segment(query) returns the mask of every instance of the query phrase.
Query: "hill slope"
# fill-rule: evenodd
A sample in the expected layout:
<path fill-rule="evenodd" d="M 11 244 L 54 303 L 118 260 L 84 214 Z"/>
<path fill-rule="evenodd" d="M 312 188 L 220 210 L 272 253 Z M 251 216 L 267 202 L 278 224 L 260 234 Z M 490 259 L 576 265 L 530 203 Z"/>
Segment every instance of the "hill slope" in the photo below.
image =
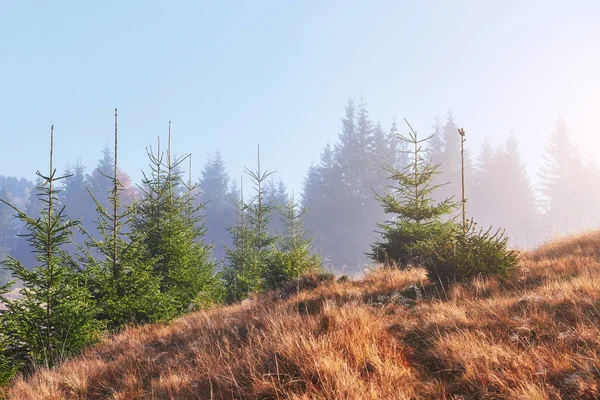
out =
<path fill-rule="evenodd" d="M 355 399 L 507 398 L 516 399 L 600 398 L 600 231 L 555 242 L 524 256 L 521 269 L 505 280 L 481 279 L 441 292 L 429 285 L 422 270 L 416 269 L 405 271 L 377 269 L 359 281 L 334 280 L 323 276 L 308 277 L 280 293 L 262 296 L 237 305 L 189 315 L 166 325 L 155 325 L 128 330 L 93 347 L 80 357 L 50 371 L 41 369 L 29 379 L 17 379 L 8 396 L 14 399 L 223 399 L 240 398 Z"/>

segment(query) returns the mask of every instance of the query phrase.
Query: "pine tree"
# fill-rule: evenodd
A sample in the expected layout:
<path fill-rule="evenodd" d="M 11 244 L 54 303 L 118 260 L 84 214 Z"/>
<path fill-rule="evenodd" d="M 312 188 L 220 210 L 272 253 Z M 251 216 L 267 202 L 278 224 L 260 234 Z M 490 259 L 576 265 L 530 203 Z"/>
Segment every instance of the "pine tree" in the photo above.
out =
<path fill-rule="evenodd" d="M 275 237 L 270 233 L 269 228 L 273 212 L 273 205 L 269 203 L 266 197 L 265 185 L 269 177 L 275 172 L 263 171 L 260 160 L 260 147 L 258 147 L 257 170 L 245 169 L 245 173 L 249 176 L 253 185 L 254 195 L 250 202 L 245 202 L 242 193 L 238 207 L 239 223 L 230 229 L 233 241 L 233 247 L 227 250 L 226 255 L 227 264 L 223 272 L 223 276 L 229 302 L 245 298 L 251 293 L 265 288 L 265 279 L 270 279 L 274 273 L 270 268 L 270 261 L 271 251 L 276 241 Z"/>
<path fill-rule="evenodd" d="M 264 280 L 271 276 L 272 272 L 269 267 L 269 262 L 270 250 L 276 241 L 276 237 L 272 235 L 269 228 L 273 217 L 274 210 L 274 206 L 267 197 L 266 188 L 266 184 L 275 171 L 262 170 L 260 158 L 260 147 L 258 147 L 257 158 L 257 166 L 256 170 L 245 169 L 245 173 L 249 176 L 253 185 L 254 195 L 253 199 L 246 205 L 247 213 L 248 223 L 252 233 L 252 239 L 251 243 L 253 248 L 252 256 L 253 268 L 258 271 L 259 277 L 258 288 L 264 287 Z"/>
<path fill-rule="evenodd" d="M 396 119 L 394 118 L 390 129 L 387 134 L 386 141 L 387 139 L 389 155 L 385 157 L 390 162 L 386 163 L 396 169 L 402 169 L 409 163 L 407 147 L 407 143 L 399 139 L 399 133 L 396 121 Z"/>
<path fill-rule="evenodd" d="M 283 213 L 287 205 L 288 197 L 287 189 L 284 183 L 281 179 L 275 180 L 271 179 L 266 185 L 265 194 L 266 203 L 271 205 L 273 209 L 273 216 L 269 224 L 269 231 L 276 236 L 282 235 L 285 229 L 285 225 L 280 217 Z"/>
<path fill-rule="evenodd" d="M 582 226 L 583 214 L 583 205 L 580 199 L 585 198 L 586 192 L 581 190 L 577 183 L 582 172 L 582 165 L 578 148 L 571 138 L 565 121 L 561 119 L 557 123 L 555 132 L 550 136 L 544 157 L 545 164 L 542 169 L 540 176 L 541 182 L 541 192 L 545 198 L 545 209 L 546 219 L 550 222 L 555 233 L 566 234 Z"/>
<path fill-rule="evenodd" d="M 24 235 L 27 235 L 26 225 L 22 221 L 18 220 L 18 235 L 14 257 L 22 262 L 22 264 L 26 266 L 33 266 L 37 261 L 35 255 L 31 250 L 30 244 Z M 41 215 L 44 203 L 39 199 L 41 194 L 35 190 L 30 192 L 25 205 L 25 214 L 32 216 Z M 38 176 L 35 183 L 35 188 L 43 187 L 44 181 Z"/>
<path fill-rule="evenodd" d="M 429 152 L 434 164 L 438 164 L 441 166 L 440 173 L 433 178 L 433 184 L 440 186 L 434 195 L 434 199 L 438 201 L 442 201 L 447 198 L 453 198 L 457 199 L 461 197 L 461 137 L 457 134 L 458 128 L 455 122 L 453 112 L 449 112 L 445 123 L 442 127 L 438 119 L 434 126 L 435 132 L 429 144 Z M 467 176 L 472 176 L 472 164 L 470 155 L 467 149 L 465 153 L 465 172 Z M 467 200 L 471 197 L 473 187 L 469 186 L 466 195 Z"/>
<path fill-rule="evenodd" d="M 14 213 L 12 208 L 3 203 L 0 203 L 0 261 L 5 259 L 9 255 L 14 255 L 17 245 L 17 236 L 18 228 L 13 215 Z M 0 286 L 5 284 L 8 282 L 10 274 L 5 270 L 0 270 Z M 11 202 L 11 197 L 4 186 L 0 191 L 0 199 Z"/>
<path fill-rule="evenodd" d="M 0 257 L 3 258 L 8 254 L 13 254 L 16 247 L 17 227 L 15 223 L 15 219 L 13 216 L 13 211 L 11 207 L 3 203 L 0 203 Z M 12 204 L 11 201 L 11 197 L 4 186 L 0 191 L 0 198 Z"/>
<path fill-rule="evenodd" d="M 515 135 L 510 135 L 503 148 L 496 152 L 491 161 L 490 172 L 488 176 L 489 182 L 486 189 L 488 198 L 485 205 L 488 209 L 490 225 L 506 227 L 506 233 L 512 240 L 512 245 L 522 247 L 530 246 L 537 222 L 536 199 L 524 164 L 518 150 L 518 145 Z M 489 213 L 489 209 L 493 209 L 494 213 Z"/>
<path fill-rule="evenodd" d="M 492 219 L 494 213 L 489 212 L 490 209 L 495 209 L 492 205 L 494 200 L 492 192 L 496 185 L 492 171 L 495 154 L 493 149 L 489 141 L 486 136 L 483 142 L 474 168 L 472 184 L 473 187 L 472 196 L 470 200 L 470 212 L 474 219 L 486 225 L 490 225 L 494 223 Z"/>
<path fill-rule="evenodd" d="M 279 239 L 277 245 L 272 251 L 269 268 L 269 273 L 265 278 L 264 286 L 268 289 L 275 289 L 311 270 L 317 270 L 320 266 L 320 258 L 316 255 L 312 253 L 312 238 L 308 237 L 303 227 L 303 222 L 308 211 L 302 208 L 294 199 L 293 195 L 288 200 L 281 217 L 282 222 L 285 227 L 285 232 Z"/>
<path fill-rule="evenodd" d="M 104 208 L 110 208 L 110 202 L 108 197 L 112 190 L 113 189 L 110 181 L 110 177 L 113 176 L 113 171 L 114 161 L 111 149 L 107 143 L 102 151 L 102 158 L 98 160 L 97 168 L 89 175 L 87 175 L 86 180 L 87 186 L 94 196 Z"/>
<path fill-rule="evenodd" d="M 91 174 L 86 175 L 85 182 L 85 197 L 84 216 L 82 220 L 82 226 L 84 230 L 93 234 L 95 239 L 101 240 L 96 227 L 97 217 L 96 213 L 92 212 L 97 207 L 92 197 L 99 201 L 100 205 L 106 209 L 111 209 L 111 203 L 110 198 L 113 188 L 112 184 L 114 160 L 112 150 L 107 144 L 102 151 L 102 158 L 98 160 L 97 165 Z M 130 205 L 137 199 L 136 188 L 132 186 L 130 176 L 119 168 L 117 174 L 120 185 L 120 212 L 125 212 Z M 89 196 L 88 190 L 93 195 Z"/>
<path fill-rule="evenodd" d="M 61 204 L 67 207 L 70 217 L 80 222 L 80 227 L 89 226 L 91 218 L 90 211 L 94 205 L 90 198 L 86 187 L 85 174 L 85 167 L 79 159 L 74 166 L 67 165 L 64 174 L 66 177 L 62 183 L 60 193 L 58 197 Z M 84 236 L 82 229 L 74 230 L 73 244 L 68 245 L 67 249 L 71 254 L 75 254 L 76 246 L 83 244 Z"/>
<path fill-rule="evenodd" d="M 453 223 L 441 220 L 455 210 L 455 205 L 449 198 L 437 203 L 433 201 L 432 194 L 441 186 L 432 184 L 432 180 L 438 173 L 439 164 L 433 164 L 431 160 L 425 161 L 422 145 L 433 137 L 431 136 L 419 140 L 417 134 L 408 124 L 410 130 L 407 137 L 400 135 L 400 139 L 408 143 L 412 148 L 412 163 L 400 171 L 388 166 L 386 168 L 396 185 L 388 185 L 385 191 L 377 197 L 382 204 L 386 214 L 391 215 L 393 219 L 378 225 L 382 230 L 382 240 L 375 243 L 372 247 L 371 257 L 378 262 L 393 262 L 405 267 L 420 260 L 420 255 L 416 248 L 419 243 L 452 229 Z"/>
<path fill-rule="evenodd" d="M 217 152 L 214 157 L 206 162 L 202 171 L 199 183 L 200 189 L 200 195 L 197 197 L 199 205 L 204 205 L 206 212 L 204 220 L 206 228 L 206 240 L 213 245 L 213 252 L 214 256 L 217 261 L 222 261 L 224 257 L 224 249 L 232 243 L 226 227 L 231 226 L 235 221 L 235 209 L 230 197 L 229 177 L 226 171 L 224 162 L 220 152 Z"/>
<path fill-rule="evenodd" d="M 53 128 L 52 126 L 50 152 L 50 171 L 47 176 L 37 172 L 38 177 L 43 180 L 43 185 L 36 188 L 43 207 L 39 216 L 30 215 L 6 202 L 16 212 L 17 218 L 24 222 L 27 232 L 27 239 L 35 254 L 38 264 L 31 270 L 26 269 L 22 262 L 12 257 L 2 263 L 23 286 L 20 292 L 21 298 L 14 300 L 1 296 L 6 308 L 2 316 L 3 334 L 9 346 L 3 349 L 5 357 L 18 367 L 30 367 L 41 364 L 50 367 L 68 355 L 76 353 L 85 345 L 91 342 L 96 336 L 98 325 L 95 319 L 96 307 L 85 286 L 85 282 L 76 272 L 75 263 L 63 247 L 70 239 L 73 230 L 79 223 L 65 217 L 65 207 L 58 208 L 58 191 L 55 184 L 65 177 L 56 177 L 56 171 L 53 167 Z"/>
<path fill-rule="evenodd" d="M 376 207 L 368 207 L 373 202 L 371 172 L 369 159 L 373 128 L 364 103 L 359 104 L 358 111 L 354 107 L 354 103 L 350 100 L 346 108 L 346 115 L 343 121 L 343 129 L 335 148 L 333 172 L 327 189 L 328 207 L 326 212 L 331 213 L 332 224 L 324 236 L 329 243 L 327 245 L 332 262 L 338 268 L 347 269 L 351 273 L 359 272 L 366 261 L 364 254 L 372 240 L 373 233 L 370 227 L 375 223 L 377 217 L 370 214 Z"/>
<path fill-rule="evenodd" d="M 250 293 L 259 290 L 260 286 L 260 273 L 255 262 L 254 252 L 253 233 L 249 224 L 247 213 L 248 213 L 248 206 L 244 200 L 243 189 L 243 179 L 241 179 L 239 197 L 234 203 L 237 210 L 237 222 L 228 228 L 232 239 L 232 245 L 226 249 L 225 256 L 225 266 L 222 272 L 222 277 L 225 287 L 226 297 L 226 301 L 230 303 L 236 301 L 246 298 Z"/>
<path fill-rule="evenodd" d="M 132 216 L 136 209 L 134 205 L 125 211 L 121 211 L 121 195 L 124 188 L 119 179 L 118 168 L 118 116 L 115 108 L 115 138 L 112 177 L 104 177 L 111 182 L 112 189 L 109 198 L 109 208 L 105 208 L 100 201 L 90 191 L 89 193 L 96 205 L 98 216 L 96 227 L 100 239 L 95 239 L 94 235 L 89 235 L 81 260 L 85 268 L 82 272 L 88 277 L 89 289 L 99 307 L 97 317 L 111 329 L 134 323 L 150 322 L 166 318 L 172 314 L 166 296 L 160 292 L 160 277 L 154 274 L 153 267 L 155 260 L 145 258 L 144 236 L 138 232 L 132 233 L 127 229 Z"/>
<path fill-rule="evenodd" d="M 167 155 L 160 151 L 160 139 L 157 154 L 153 153 L 152 149 L 148 150 L 151 170 L 150 175 L 144 174 L 141 190 L 142 198 L 133 220 L 134 233 L 144 237 L 143 243 L 147 252 L 145 261 L 156 260 L 154 271 L 160 278 L 161 292 L 167 295 L 177 314 L 212 302 L 220 291 L 213 264 L 210 259 L 210 247 L 204 244 L 203 239 L 205 232 L 197 207 L 190 208 L 187 195 L 177 195 L 183 185 L 181 174 L 176 169 L 188 156 L 173 159 L 170 150 L 170 123 Z"/>

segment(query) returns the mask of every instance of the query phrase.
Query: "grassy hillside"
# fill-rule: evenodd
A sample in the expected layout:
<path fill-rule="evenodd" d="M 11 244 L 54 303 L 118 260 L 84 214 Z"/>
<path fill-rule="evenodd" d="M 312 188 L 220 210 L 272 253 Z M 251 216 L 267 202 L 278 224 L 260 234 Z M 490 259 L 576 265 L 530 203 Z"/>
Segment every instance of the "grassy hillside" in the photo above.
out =
<path fill-rule="evenodd" d="M 337 280 L 321 276 L 311 276 L 279 293 L 262 296 L 237 305 L 188 315 L 167 325 L 154 325 L 128 330 L 97 345 L 81 356 L 53 370 L 41 369 L 29 379 L 18 379 L 8 393 L 11 399 L 228 399 L 236 398 L 311 399 L 465 399 L 478 398 L 545 399 L 600 399 L 600 231 L 554 242 L 524 256 L 521 269 L 507 279 L 480 279 L 443 291 L 429 285 L 422 270 L 376 269 L 360 281 Z"/>

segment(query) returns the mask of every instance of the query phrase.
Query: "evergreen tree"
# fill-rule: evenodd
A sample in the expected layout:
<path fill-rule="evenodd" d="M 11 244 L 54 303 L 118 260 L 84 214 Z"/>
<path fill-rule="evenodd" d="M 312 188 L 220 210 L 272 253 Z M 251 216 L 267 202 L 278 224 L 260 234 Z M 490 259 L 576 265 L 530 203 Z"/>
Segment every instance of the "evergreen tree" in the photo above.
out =
<path fill-rule="evenodd" d="M 458 128 L 455 122 L 452 112 L 449 112 L 445 124 L 441 126 L 439 120 L 436 121 L 435 127 L 435 132 L 430 143 L 429 152 L 434 164 L 438 164 L 441 166 L 440 173 L 433 178 L 433 184 L 440 186 L 434 195 L 434 199 L 438 201 L 442 201 L 447 198 L 459 198 L 461 194 L 461 162 L 460 158 L 461 150 L 461 137 L 458 133 Z M 472 172 L 471 159 L 467 150 L 465 160 L 465 168 L 466 176 L 472 176 Z M 468 186 L 466 196 L 468 200 L 471 196 L 473 187 Z"/>
<path fill-rule="evenodd" d="M 112 168 L 113 170 L 114 160 L 111 149 L 107 143 L 102 151 L 102 158 L 98 160 L 97 168 L 89 175 L 87 175 L 87 186 L 95 198 L 100 201 L 100 204 L 105 208 L 110 208 L 109 194 L 111 193 L 112 189 L 110 178 L 113 175 Z"/>
<path fill-rule="evenodd" d="M 113 176 L 104 178 L 111 181 L 112 188 L 109 199 L 110 208 L 105 208 L 97 198 L 90 194 L 97 207 L 98 217 L 96 228 L 101 239 L 97 240 L 92 235 L 88 235 L 87 248 L 82 259 L 86 269 L 82 271 L 88 278 L 90 291 L 99 307 L 97 318 L 107 324 L 109 328 L 117 328 L 132 323 L 150 322 L 166 318 L 172 314 L 166 296 L 160 292 L 160 277 L 154 274 L 153 266 L 156 260 L 143 258 L 148 251 L 144 246 L 144 237 L 138 232 L 132 233 L 127 230 L 132 213 L 136 211 L 134 205 L 125 211 L 121 211 L 121 194 L 124 189 L 119 179 L 117 166 L 118 154 L 118 139 L 117 112 L 115 108 L 115 139 Z"/>
<path fill-rule="evenodd" d="M 19 207 L 25 207 L 28 198 L 35 187 L 34 183 L 30 181 L 25 178 L 20 178 L 0 175 L 0 188 L 5 189 L 11 198 L 11 203 Z"/>
<path fill-rule="evenodd" d="M 472 185 L 474 188 L 472 197 L 469 203 L 470 213 L 474 219 L 490 226 L 493 222 L 492 218 L 494 213 L 490 213 L 489 209 L 496 209 L 491 205 L 495 200 L 492 193 L 496 184 L 494 180 L 495 178 L 493 168 L 495 153 L 489 141 L 486 136 L 483 143 L 474 168 Z"/>
<path fill-rule="evenodd" d="M 233 241 L 233 247 L 227 250 L 226 255 L 227 263 L 223 274 L 228 300 L 232 301 L 241 299 L 246 297 L 251 293 L 264 288 L 266 279 L 271 279 L 274 273 L 270 268 L 270 261 L 271 251 L 277 239 L 268 231 L 273 212 L 273 205 L 267 201 L 265 185 L 268 179 L 274 172 L 263 171 L 261 167 L 259 148 L 256 170 L 245 169 L 245 173 L 249 176 L 253 185 L 254 195 L 250 202 L 245 202 L 242 193 L 238 207 L 239 223 L 230 229 Z"/>
<path fill-rule="evenodd" d="M 491 179 L 488 189 L 489 201 L 486 206 L 493 209 L 491 225 L 502 226 L 506 228 L 506 233 L 512 240 L 512 245 L 520 247 L 528 247 L 534 234 L 537 221 L 536 199 L 523 162 L 518 150 L 518 144 L 514 135 L 511 135 L 506 142 L 504 148 L 496 153 L 492 160 Z"/>
<path fill-rule="evenodd" d="M 386 156 L 386 160 L 389 160 L 387 164 L 397 169 L 401 169 L 405 167 L 409 162 L 408 154 L 409 154 L 406 142 L 399 139 L 399 133 L 396 121 L 396 119 L 394 118 L 390 129 L 387 134 L 387 139 L 389 156 Z"/>
<path fill-rule="evenodd" d="M 111 181 L 114 174 L 113 168 L 114 164 L 114 160 L 111 148 L 107 144 L 102 151 L 102 158 L 99 159 L 96 167 L 91 174 L 86 175 L 85 184 L 86 189 L 85 198 L 84 216 L 82 220 L 82 226 L 85 231 L 91 232 L 96 240 L 102 240 L 96 228 L 97 216 L 93 211 L 96 207 L 96 204 L 91 197 L 95 198 L 104 209 L 111 209 L 111 204 L 110 197 L 113 189 Z M 137 193 L 135 187 L 131 185 L 131 180 L 127 173 L 118 169 L 117 174 L 120 185 L 120 212 L 125 212 L 130 205 L 137 199 Z M 92 196 L 87 193 L 90 192 Z"/>
<path fill-rule="evenodd" d="M 266 185 L 265 194 L 266 203 L 271 205 L 273 209 L 274 218 L 272 218 L 269 224 L 269 231 L 276 236 L 284 234 L 285 227 L 282 218 L 278 218 L 283 214 L 288 202 L 288 196 L 287 189 L 283 181 L 279 179 L 276 181 L 271 179 Z"/>
<path fill-rule="evenodd" d="M 549 221 L 555 233 L 566 234 L 582 226 L 584 207 L 581 199 L 586 198 L 586 193 L 578 183 L 582 172 L 582 164 L 578 148 L 571 138 L 565 122 L 561 119 L 557 123 L 555 132 L 550 136 L 544 157 L 545 164 L 542 169 L 540 176 L 541 182 L 541 192 L 545 198 L 545 219 Z"/>
<path fill-rule="evenodd" d="M 243 195 L 243 183 L 240 183 L 239 199 L 234 202 L 237 209 L 237 219 L 236 223 L 228 228 L 232 239 L 232 245 L 226 249 L 225 256 L 225 267 L 222 272 L 222 277 L 225 287 L 226 297 L 226 301 L 231 303 L 247 297 L 250 293 L 259 289 L 259 285 L 260 273 L 255 262 L 254 252 L 253 233 L 250 226 L 247 214 L 248 208 Z"/>
<path fill-rule="evenodd" d="M 94 205 L 89 196 L 85 180 L 85 167 L 79 159 L 74 166 L 67 165 L 64 174 L 65 178 L 62 183 L 60 194 L 58 196 L 60 203 L 68 208 L 70 217 L 80 222 L 80 226 L 84 226 L 86 220 L 88 225 L 91 218 L 90 211 Z M 71 254 L 75 254 L 76 245 L 82 245 L 85 237 L 80 228 L 74 232 L 73 240 L 74 244 L 67 245 L 67 249 Z"/>
<path fill-rule="evenodd" d="M 432 199 L 432 194 L 441 187 L 431 183 L 438 172 L 439 164 L 434 165 L 431 160 L 425 160 L 422 144 L 430 140 L 432 136 L 419 140 L 417 134 L 409 125 L 410 130 L 408 137 L 400 136 L 401 140 L 407 142 L 412 148 L 412 157 L 411 164 L 399 171 L 390 166 L 386 167 L 391 179 L 397 183 L 393 185 L 388 185 L 383 194 L 377 196 L 384 208 L 386 214 L 391 215 L 393 219 L 378 225 L 382 230 L 382 240 L 375 243 L 372 247 L 371 257 L 378 262 L 394 262 L 403 267 L 420 260 L 421 255 L 417 249 L 418 244 L 453 229 L 453 223 L 441 220 L 454 210 L 455 205 L 449 198 L 437 203 Z"/>
<path fill-rule="evenodd" d="M 3 259 L 5 255 L 13 254 L 16 247 L 17 227 L 15 223 L 15 219 L 13 216 L 13 209 L 9 206 L 3 203 L 0 203 L 0 257 Z M 11 201 L 11 197 L 4 186 L 0 191 L 0 199 L 12 204 Z"/>
<path fill-rule="evenodd" d="M 254 188 L 254 197 L 246 206 L 248 222 L 252 235 L 251 243 L 253 250 L 251 254 L 252 256 L 253 269 L 258 272 L 259 281 L 257 283 L 258 288 L 264 287 L 264 280 L 271 276 L 272 272 L 269 267 L 269 261 L 270 251 L 276 241 L 276 237 L 272 235 L 269 228 L 273 217 L 274 210 L 274 206 L 267 197 L 266 188 L 266 184 L 268 179 L 274 172 L 262 170 L 260 159 L 260 148 L 258 148 L 257 159 L 257 166 L 256 170 L 245 169 L 245 173 L 249 176 Z"/>
<path fill-rule="evenodd" d="M 329 254 L 335 266 L 339 268 L 348 268 L 350 273 L 361 272 L 361 267 L 366 261 L 364 253 L 373 239 L 373 234 L 369 226 L 375 223 L 377 217 L 369 214 L 374 208 L 368 206 L 373 200 L 370 176 L 369 159 L 370 155 L 369 151 L 373 128 L 364 103 L 359 105 L 358 112 L 354 108 L 354 103 L 350 100 L 346 108 L 346 116 L 343 120 L 343 130 L 335 147 L 333 175 L 329 182 L 328 194 L 330 208 L 326 211 L 332 214 L 333 223 L 325 237 L 330 242 L 327 247 L 331 249 Z"/>
<path fill-rule="evenodd" d="M 17 245 L 17 232 L 18 228 L 15 222 L 14 213 L 12 208 L 4 203 L 0 203 L 0 261 L 5 260 L 7 256 L 12 255 L 14 256 Z M 0 287 L 8 282 L 10 274 L 5 270 L 0 270 Z M 4 186 L 0 191 L 0 199 L 10 203 L 12 199 Z"/>
<path fill-rule="evenodd" d="M 50 153 L 50 171 L 48 175 L 43 175 L 38 171 L 37 176 L 43 180 L 43 185 L 36 188 L 43 207 L 39 216 L 30 215 L 9 203 L 4 203 L 14 208 L 17 216 L 26 226 L 28 240 L 39 264 L 29 271 L 18 259 L 11 257 L 2 263 L 23 286 L 20 292 L 21 297 L 15 300 L 1 296 L 6 308 L 2 316 L 3 334 L 8 346 L 3 349 L 3 356 L 11 361 L 14 367 L 31 367 L 35 365 L 44 365 L 50 367 L 68 355 L 76 353 L 85 345 L 93 340 L 96 336 L 98 325 L 94 318 L 96 306 L 91 298 L 83 280 L 76 273 L 73 260 L 63 248 L 68 241 L 78 223 L 66 217 L 64 207 L 58 208 L 58 191 L 55 184 L 65 177 L 56 177 L 56 172 L 53 166 L 53 128 L 52 126 Z"/>
<path fill-rule="evenodd" d="M 306 209 L 301 208 L 300 204 L 297 203 L 292 196 L 287 202 L 281 218 L 282 222 L 285 227 L 285 232 L 280 238 L 277 245 L 273 250 L 271 257 L 269 269 L 269 273 L 265 278 L 264 284 L 266 288 L 271 289 L 277 288 L 289 281 L 297 278 L 308 271 L 320 268 L 320 258 L 316 255 L 312 254 L 312 238 L 308 237 L 303 227 L 303 221 L 307 213 Z"/>
<path fill-rule="evenodd" d="M 324 257 L 325 263 L 352 273 L 360 272 L 367 260 L 365 253 L 374 239 L 374 235 L 370 227 L 384 218 L 384 213 L 373 195 L 373 191 L 382 191 L 388 174 L 382 167 L 388 165 L 396 168 L 405 164 L 407 155 L 403 153 L 405 145 L 396 137 L 397 127 L 394 122 L 387 133 L 380 123 L 372 124 L 365 103 L 356 107 L 351 99 L 345 107 L 345 116 L 342 120 L 342 130 L 333 151 L 329 145 L 324 149 L 319 165 L 311 167 L 305 180 L 302 204 L 312 211 L 306 218 L 306 228 L 315 238 L 315 247 Z"/>
<path fill-rule="evenodd" d="M 14 255 L 16 259 L 20 260 L 23 265 L 31 267 L 33 265 L 37 262 L 35 255 L 31 250 L 30 244 L 26 238 L 27 232 L 25 224 L 18 219 L 19 229 L 18 228 L 19 234 L 16 245 L 16 249 Z M 25 215 L 35 216 L 40 215 L 43 209 L 43 202 L 40 198 L 41 193 L 37 190 L 30 193 L 25 204 Z M 38 176 L 35 183 L 35 188 L 43 187 L 44 181 Z"/>
<path fill-rule="evenodd" d="M 206 239 L 208 243 L 212 244 L 214 257 L 219 261 L 223 260 L 225 248 L 231 244 L 231 239 L 226 228 L 235 222 L 235 208 L 232 201 L 229 189 L 229 177 L 226 171 L 224 161 L 219 151 L 213 158 L 207 161 L 203 168 L 199 184 L 200 188 L 200 194 L 197 198 L 200 204 L 204 205 L 206 212 L 204 220 L 206 231 Z M 234 200 L 239 197 L 234 193 Z"/>
<path fill-rule="evenodd" d="M 203 243 L 204 229 L 197 207 L 190 208 L 187 196 L 176 195 L 183 182 L 180 173 L 176 173 L 176 169 L 188 156 L 172 159 L 170 149 L 170 132 L 169 135 L 169 144 L 166 156 L 160 150 L 160 140 L 156 155 L 151 148 L 148 152 L 151 170 L 150 176 L 145 174 L 141 187 L 142 199 L 133 220 L 133 232 L 144 238 L 143 243 L 147 253 L 144 258 L 147 263 L 157 260 L 154 264 L 154 273 L 160 277 L 161 292 L 167 295 L 177 313 L 209 303 L 214 301 L 219 292 L 219 287 L 213 264 L 210 259 L 210 247 Z"/>
<path fill-rule="evenodd" d="M 310 209 L 311 213 L 306 216 L 305 223 L 306 230 L 315 238 L 315 248 L 318 253 L 325 255 L 327 265 L 339 265 L 336 251 L 341 234 L 336 225 L 341 206 L 337 201 L 339 197 L 340 181 L 335 178 L 337 170 L 334 159 L 334 153 L 332 148 L 328 143 L 321 154 L 319 165 L 310 167 L 303 184 L 302 204 L 304 208 Z"/>

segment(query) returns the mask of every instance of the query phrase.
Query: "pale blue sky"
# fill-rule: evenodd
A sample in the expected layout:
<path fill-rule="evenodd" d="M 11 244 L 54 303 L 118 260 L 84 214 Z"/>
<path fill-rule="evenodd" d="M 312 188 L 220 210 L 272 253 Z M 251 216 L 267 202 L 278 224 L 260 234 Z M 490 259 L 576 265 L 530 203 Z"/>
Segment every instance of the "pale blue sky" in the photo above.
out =
<path fill-rule="evenodd" d="M 600 1 L 228 1 L 214 2 L 100 1 L 0 1 L 0 174 L 33 177 L 34 170 L 46 168 L 49 125 L 55 124 L 57 166 L 81 157 L 86 165 L 94 166 L 104 144 L 112 139 L 114 106 L 120 108 L 121 166 L 136 180 L 147 165 L 144 148 L 166 134 L 168 121 L 173 120 L 174 153 L 193 152 L 196 177 L 205 160 L 220 148 L 233 177 L 254 164 L 256 143 L 261 143 L 264 164 L 298 191 L 309 164 L 316 161 L 327 140 L 333 142 L 339 132 L 343 108 L 349 96 L 365 100 L 373 117 L 388 126 L 393 116 L 408 119 L 420 132 L 429 132 L 436 115 L 444 116 L 452 108 L 458 124 L 466 129 L 470 147 L 476 150 L 485 134 L 498 143 L 513 129 L 533 172 L 538 168 L 541 148 L 559 115 L 563 115 L 576 138 L 591 152 L 600 146 Z"/>

